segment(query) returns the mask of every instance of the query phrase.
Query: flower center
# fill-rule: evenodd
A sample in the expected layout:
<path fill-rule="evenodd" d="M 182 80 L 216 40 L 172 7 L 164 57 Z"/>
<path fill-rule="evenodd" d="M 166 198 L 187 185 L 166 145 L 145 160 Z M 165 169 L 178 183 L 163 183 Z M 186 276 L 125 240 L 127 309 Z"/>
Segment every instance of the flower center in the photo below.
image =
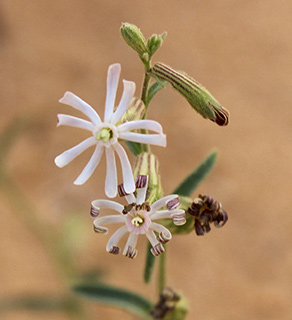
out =
<path fill-rule="evenodd" d="M 134 226 L 139 227 L 144 223 L 144 219 L 139 215 L 138 215 L 132 219 L 131 222 Z"/>
<path fill-rule="evenodd" d="M 126 220 L 126 224 L 129 232 L 131 232 L 135 234 L 145 234 L 148 230 L 151 224 L 151 220 L 149 216 L 150 206 L 147 204 L 149 203 L 145 203 L 141 205 L 131 204 L 130 205 L 125 207 L 123 214 L 127 215 Z"/>
<path fill-rule="evenodd" d="M 103 140 L 101 141 L 106 142 L 113 138 L 113 132 L 110 128 L 106 127 L 104 128 L 102 128 L 96 135 L 96 140 Z"/>

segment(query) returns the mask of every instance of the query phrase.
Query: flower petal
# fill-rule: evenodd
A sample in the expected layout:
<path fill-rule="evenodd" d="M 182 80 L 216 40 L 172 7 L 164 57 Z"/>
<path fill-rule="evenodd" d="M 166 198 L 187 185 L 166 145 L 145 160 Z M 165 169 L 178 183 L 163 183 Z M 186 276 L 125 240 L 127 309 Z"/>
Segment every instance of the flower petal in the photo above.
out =
<path fill-rule="evenodd" d="M 166 135 L 164 134 L 145 134 L 130 132 L 122 132 L 120 133 L 119 134 L 119 138 L 125 140 L 141 143 L 154 145 L 166 147 Z"/>
<path fill-rule="evenodd" d="M 135 183 L 133 175 L 131 166 L 127 155 L 123 147 L 118 143 L 116 143 L 113 147 L 117 153 L 119 157 L 121 163 L 123 179 L 123 184 L 124 188 L 127 193 L 133 193 L 135 190 Z"/>
<path fill-rule="evenodd" d="M 110 121 L 112 124 L 116 124 L 121 118 L 127 110 L 129 106 L 130 102 L 133 97 L 135 90 L 136 86 L 134 82 L 125 80 L 123 80 L 124 88 L 122 96 L 119 104 L 116 110 L 112 116 L 110 120 Z"/>
<path fill-rule="evenodd" d="M 76 109 L 81 111 L 83 113 L 96 125 L 101 123 L 101 120 L 99 116 L 95 110 L 88 104 L 80 98 L 71 92 L 67 91 L 65 94 L 59 101 L 61 103 L 69 105 Z"/>
<path fill-rule="evenodd" d="M 160 242 L 157 239 L 153 230 L 148 230 L 145 234 L 152 246 L 152 247 L 156 247 L 154 246 L 156 245 Z"/>
<path fill-rule="evenodd" d="M 158 220 L 163 219 L 172 218 L 173 215 L 179 215 L 184 214 L 185 211 L 181 209 L 176 209 L 172 210 L 165 210 L 155 211 L 154 213 L 150 213 L 151 220 Z"/>
<path fill-rule="evenodd" d="M 103 147 L 98 144 L 96 147 L 94 152 L 92 156 L 87 164 L 81 173 L 78 177 L 74 182 L 75 185 L 81 185 L 85 183 L 90 177 L 93 173 L 100 161 L 101 157 L 103 153 L 104 147 Z"/>
<path fill-rule="evenodd" d="M 124 208 L 124 206 L 114 201 L 108 200 L 98 199 L 100 200 L 95 200 L 91 202 L 91 206 L 95 211 L 99 213 L 99 212 L 101 208 L 108 208 L 116 211 L 122 214 L 122 212 Z"/>
<path fill-rule="evenodd" d="M 55 164 L 59 167 L 61 168 L 65 166 L 69 163 L 84 151 L 93 145 L 96 144 L 96 141 L 94 137 L 90 137 L 80 143 L 72 148 L 67 150 L 55 158 Z"/>
<path fill-rule="evenodd" d="M 137 254 L 137 250 L 134 250 L 136 246 L 138 238 L 138 235 L 131 232 L 129 236 L 123 252 L 123 255 L 126 255 L 130 253 L 135 253 L 135 257 Z M 134 257 L 134 256 L 129 255 L 129 257 L 135 258 Z M 129 247 L 131 247 L 130 251 L 129 248 Z"/>
<path fill-rule="evenodd" d="M 117 223 L 121 223 L 125 221 L 126 217 L 125 216 L 117 215 L 110 215 L 108 216 L 100 217 L 95 219 L 93 223 L 94 224 L 94 228 L 97 233 L 107 233 L 108 231 L 108 229 L 104 227 L 103 226 L 107 224 Z"/>
<path fill-rule="evenodd" d="M 121 227 L 116 231 L 115 232 L 110 238 L 106 246 L 106 251 L 108 252 L 112 252 L 112 248 L 115 247 L 117 247 L 117 245 L 119 241 L 128 231 L 127 227 L 126 226 L 122 226 L 124 227 Z"/>
<path fill-rule="evenodd" d="M 156 223 L 152 223 L 149 228 L 159 233 L 159 235 L 158 239 L 161 243 L 165 243 L 171 240 L 172 236 L 171 232 L 165 227 L 163 225 Z"/>
<path fill-rule="evenodd" d="M 107 79 L 107 89 L 105 107 L 104 122 L 109 122 L 110 119 L 113 113 L 113 111 L 115 103 L 116 94 L 120 75 L 121 69 L 121 65 L 117 63 L 109 66 L 108 70 Z"/>
<path fill-rule="evenodd" d="M 159 133 L 163 133 L 163 131 L 162 127 L 157 121 L 151 120 L 136 120 L 132 121 L 129 121 L 122 124 L 118 126 L 118 132 L 122 132 L 134 130 L 139 129 L 144 129 L 153 131 Z"/>
<path fill-rule="evenodd" d="M 157 200 L 151 204 L 151 208 L 150 215 L 151 215 L 161 208 L 165 206 L 167 203 L 167 202 L 176 198 L 177 198 L 177 195 L 175 194 L 171 194 L 167 196 Z"/>
<path fill-rule="evenodd" d="M 95 128 L 94 127 L 93 123 L 86 120 L 82 119 L 69 115 L 62 114 L 58 114 L 57 117 L 58 119 L 57 126 L 59 126 L 63 125 L 75 127 L 91 131 Z"/>
<path fill-rule="evenodd" d="M 114 150 L 111 148 L 106 148 L 106 164 L 107 168 L 105 186 L 105 192 L 108 197 L 111 198 L 115 197 L 117 194 L 117 171 L 114 153 Z"/>
<path fill-rule="evenodd" d="M 144 187 L 142 188 L 137 188 L 137 198 L 136 203 L 137 205 L 141 204 L 145 201 L 146 197 L 147 190 L 148 186 L 148 176 L 145 176 L 147 180 L 146 179 L 146 183 Z"/>

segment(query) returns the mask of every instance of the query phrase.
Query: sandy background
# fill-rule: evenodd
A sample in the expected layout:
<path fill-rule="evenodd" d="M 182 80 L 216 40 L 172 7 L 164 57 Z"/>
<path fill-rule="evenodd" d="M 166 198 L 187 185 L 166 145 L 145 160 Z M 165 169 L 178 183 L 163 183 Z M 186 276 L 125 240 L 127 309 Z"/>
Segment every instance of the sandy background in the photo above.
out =
<path fill-rule="evenodd" d="M 210 194 L 223 203 L 230 219 L 223 229 L 214 229 L 205 237 L 198 237 L 194 234 L 175 238 L 169 246 L 168 263 L 168 285 L 184 292 L 192 305 L 188 319 L 213 320 L 288 320 L 292 318 L 291 179 L 292 150 L 291 145 L 292 25 L 291 20 L 292 4 L 290 0 L 201 1 L 173 0 L 144 1 L 66 0 L 52 1 L 40 0 L 20 1 L 2 0 L 0 4 L 0 59 L 1 133 L 9 126 L 13 127 L 8 136 L 20 131 L 11 141 L 6 153 L 1 154 L 0 214 L 1 220 L 0 245 L 0 301 L 13 301 L 15 297 L 48 295 L 55 298 L 68 294 L 72 276 L 94 270 L 108 269 L 105 280 L 118 286 L 126 286 L 150 297 L 156 294 L 155 284 L 143 285 L 142 276 L 146 241 L 139 241 L 138 248 L 140 253 L 135 261 L 107 254 L 104 249 L 109 236 L 99 237 L 92 232 L 92 221 L 88 213 L 90 201 L 104 196 L 104 160 L 98 167 L 93 177 L 81 188 L 72 184 L 91 154 L 86 152 L 62 171 L 53 164 L 54 157 L 86 136 L 80 129 L 55 128 L 57 112 L 73 114 L 72 109 L 57 102 L 66 90 L 76 93 L 103 114 L 107 68 L 111 63 L 120 62 L 122 66 L 122 78 L 135 81 L 139 92 L 141 86 L 143 69 L 138 57 L 123 41 L 119 33 L 121 22 L 131 22 L 138 25 L 147 37 L 154 33 L 169 32 L 164 45 L 154 59 L 185 71 L 207 87 L 231 114 L 231 123 L 223 129 L 197 115 L 185 101 L 169 87 L 155 97 L 148 117 L 160 121 L 168 138 L 168 148 L 153 148 L 160 160 L 162 179 L 165 193 L 169 193 L 215 146 L 220 152 L 215 169 L 197 191 Z M 32 311 L 20 309 L 3 311 L 0 315 L 1 319 L 72 319 L 63 311 Z M 58 240 L 66 244 L 65 251 L 74 261 L 76 270 L 65 270 L 66 282 L 47 248 L 53 246 L 53 252 L 59 252 Z M 91 319 L 135 319 L 126 313 L 86 303 L 85 306 Z M 52 230 L 60 232 L 52 245 Z M 35 223 L 33 209 L 40 222 Z"/>

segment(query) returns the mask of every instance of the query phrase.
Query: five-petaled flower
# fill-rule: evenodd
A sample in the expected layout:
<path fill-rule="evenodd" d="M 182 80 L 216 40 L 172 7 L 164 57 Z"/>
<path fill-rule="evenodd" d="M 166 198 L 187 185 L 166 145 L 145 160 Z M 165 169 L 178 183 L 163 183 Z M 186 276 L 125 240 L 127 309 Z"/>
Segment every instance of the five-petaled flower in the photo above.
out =
<path fill-rule="evenodd" d="M 117 192 L 117 172 L 114 152 L 116 152 L 119 158 L 121 163 L 124 187 L 127 193 L 132 193 L 135 189 L 135 183 L 130 162 L 124 149 L 118 141 L 119 139 L 148 144 L 162 146 L 166 147 L 166 137 L 163 133 L 162 127 L 158 122 L 151 120 L 138 120 L 120 123 L 120 120 L 127 110 L 135 90 L 135 83 L 130 81 L 123 80 L 124 88 L 121 99 L 115 111 L 114 112 L 116 94 L 121 68 L 120 64 L 113 64 L 108 68 L 107 83 L 107 89 L 105 106 L 104 121 L 101 121 L 100 117 L 92 107 L 71 92 L 66 92 L 63 98 L 59 100 L 62 103 L 72 106 L 85 114 L 90 120 L 90 121 L 63 114 L 58 114 L 58 126 L 65 125 L 84 129 L 91 132 L 92 136 L 83 141 L 74 147 L 64 152 L 55 158 L 55 162 L 57 166 L 64 167 L 84 151 L 90 147 L 95 145 L 95 149 L 91 158 L 81 173 L 74 182 L 77 186 L 86 182 L 93 173 L 100 161 L 102 155 L 105 149 L 107 170 L 106 174 L 105 189 L 106 195 L 111 198 L 116 196 Z M 156 134 L 146 134 L 134 132 L 132 130 L 152 130 Z"/>
<path fill-rule="evenodd" d="M 145 201 L 147 192 L 148 182 L 148 176 L 141 175 L 136 178 L 136 196 L 132 193 L 126 193 L 123 184 L 118 186 L 119 195 L 126 198 L 128 205 L 124 206 L 119 203 L 109 200 L 96 200 L 91 203 L 91 216 L 95 218 L 94 223 L 94 230 L 98 233 L 107 233 L 108 229 L 103 225 L 114 223 L 121 223 L 125 225 L 116 230 L 109 240 L 106 246 L 106 251 L 113 254 L 117 254 L 121 251 L 118 246 L 118 242 L 125 234 L 130 233 L 122 255 L 131 258 L 135 258 L 137 254 L 136 243 L 140 234 L 145 234 L 152 246 L 151 251 L 153 255 L 157 256 L 164 252 L 163 244 L 169 241 L 172 237 L 170 231 L 162 225 L 152 221 L 168 218 L 172 218 L 175 225 L 182 225 L 186 222 L 185 211 L 179 208 L 180 204 L 179 199 L 177 195 L 168 195 L 156 201 L 150 205 Z M 120 213 L 117 215 L 110 215 L 99 217 L 100 208 L 109 208 Z"/>

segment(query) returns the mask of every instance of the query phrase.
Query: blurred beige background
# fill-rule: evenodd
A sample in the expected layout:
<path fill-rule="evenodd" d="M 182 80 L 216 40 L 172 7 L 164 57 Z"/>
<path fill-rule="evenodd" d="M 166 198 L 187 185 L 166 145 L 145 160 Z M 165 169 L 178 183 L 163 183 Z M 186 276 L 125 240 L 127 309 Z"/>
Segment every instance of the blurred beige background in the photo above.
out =
<path fill-rule="evenodd" d="M 168 285 L 185 293 L 191 305 L 188 319 L 213 320 L 288 320 L 292 318 L 292 265 L 291 166 L 292 160 L 291 137 L 292 115 L 291 103 L 292 67 L 292 4 L 291 0 L 200 1 L 153 0 L 149 1 L 117 0 L 39 0 L 21 1 L 1 0 L 0 9 L 1 133 L 13 122 L 15 130 L 24 123 L 25 129 L 18 134 L 5 157 L 5 173 L 15 185 L 7 185 L 2 178 L 0 193 L 1 226 L 0 239 L 0 300 L 32 295 L 58 297 L 69 292 L 70 281 L 64 281 L 45 244 L 40 239 L 45 234 L 50 235 L 54 228 L 68 247 L 64 250 L 71 253 L 77 271 L 65 270 L 67 274 L 83 273 L 92 270 L 109 269 L 105 276 L 109 283 L 132 289 L 152 297 L 157 293 L 155 283 L 145 286 L 142 279 L 146 242 L 140 239 L 138 258 L 133 261 L 120 256 L 114 257 L 106 253 L 105 246 L 109 236 L 98 236 L 92 232 L 92 220 L 88 213 L 90 202 L 97 198 L 103 198 L 105 164 L 103 160 L 90 180 L 81 187 L 74 186 L 73 182 L 89 158 L 90 150 L 62 170 L 54 166 L 53 157 L 79 142 L 86 135 L 81 129 L 55 128 L 57 112 L 79 115 L 57 101 L 67 89 L 74 92 L 93 106 L 103 116 L 106 74 L 109 64 L 120 62 L 122 66 L 122 77 L 136 82 L 139 94 L 144 70 L 137 56 L 122 40 L 118 29 L 123 21 L 138 24 L 147 38 L 153 33 L 169 32 L 164 44 L 154 59 L 185 71 L 207 87 L 231 114 L 230 124 L 223 128 L 203 119 L 169 86 L 156 96 L 152 103 L 149 118 L 159 121 L 168 137 L 168 148 L 153 148 L 160 160 L 162 180 L 165 193 L 169 193 L 215 146 L 219 151 L 219 158 L 214 170 L 199 188 L 197 192 L 211 194 L 222 203 L 229 215 L 229 221 L 223 229 L 214 229 L 204 237 L 198 237 L 194 234 L 174 238 L 168 248 Z M 72 319 L 63 311 L 32 311 L 20 309 L 6 311 L 0 314 L 1 319 Z M 85 306 L 91 319 L 135 319 L 126 313 L 85 302 Z M 29 202 L 36 212 L 43 230 L 29 216 L 24 200 Z"/>

